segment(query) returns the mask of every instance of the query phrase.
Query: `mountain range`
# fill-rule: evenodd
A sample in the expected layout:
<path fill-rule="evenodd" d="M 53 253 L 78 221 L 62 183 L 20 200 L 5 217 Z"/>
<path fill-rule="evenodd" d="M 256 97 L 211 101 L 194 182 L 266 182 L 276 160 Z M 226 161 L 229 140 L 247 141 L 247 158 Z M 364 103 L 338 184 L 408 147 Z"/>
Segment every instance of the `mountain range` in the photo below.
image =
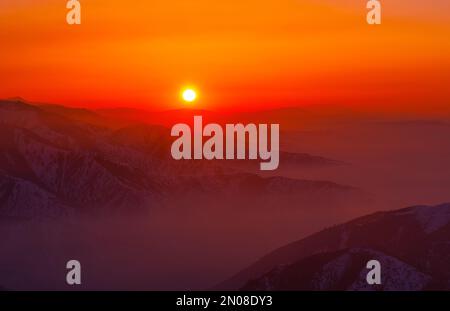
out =
<path fill-rule="evenodd" d="M 61 288 L 59 276 L 54 269 L 54 259 L 62 260 L 74 252 L 92 264 L 91 271 L 97 271 L 89 286 L 121 288 L 122 277 L 138 289 L 157 288 L 205 288 L 243 267 L 248 266 L 213 289 L 253 290 L 448 290 L 450 286 L 450 224 L 450 204 L 415 206 L 403 209 L 369 213 L 381 208 L 388 209 L 409 204 L 387 205 L 378 184 L 398 198 L 400 192 L 412 202 L 446 201 L 448 179 L 445 175 L 447 148 L 444 142 L 448 135 L 448 123 L 400 122 L 376 123 L 338 128 L 333 131 L 281 131 L 280 169 L 270 174 L 260 173 L 257 161 L 175 161 L 170 154 L 171 138 L 167 120 L 184 121 L 199 113 L 222 122 L 233 116 L 200 111 L 144 112 L 131 109 L 93 110 L 30 102 L 18 98 L 0 101 L 0 228 L 9 238 L 4 240 L 1 267 L 24 267 L 22 274 L 7 268 L 2 273 L 2 284 L 9 288 Z M 258 114 L 268 123 L 292 114 L 291 126 L 299 119 L 315 119 L 309 110 L 289 109 Z M 366 283 L 366 262 L 377 259 L 382 265 L 382 284 L 371 286 Z M 99 259 L 109 256 L 108 264 L 128 262 L 117 279 L 106 270 L 99 269 Z M 305 237 L 275 250 L 250 265 L 252 261 L 274 248 L 299 237 Z M 308 235 L 324 227 L 365 214 L 369 215 Z M 56 273 L 45 284 L 41 284 L 41 271 Z M 23 248 L 33 253 L 33 258 L 23 258 Z M 244 120 L 253 121 L 257 116 L 243 113 Z M 167 263 L 167 257 L 184 259 Z M 382 203 L 371 205 L 374 196 Z M 16 274 L 27 280 L 19 283 Z M 38 257 L 42 267 L 34 267 Z M 426 189 L 435 191 L 425 197 Z M 151 217 L 140 217 L 146 212 Z"/>
<path fill-rule="evenodd" d="M 303 180 L 278 176 L 262 177 L 252 170 L 252 165 L 257 163 L 234 161 L 175 161 L 170 156 L 171 137 L 169 129 L 163 126 L 143 123 L 129 125 L 126 120 L 109 119 L 93 111 L 40 104 L 31 104 L 21 99 L 0 101 L 0 216 L 5 217 L 25 218 L 54 217 L 79 213 L 126 211 L 130 213 L 163 206 L 167 200 L 177 196 L 196 195 L 218 195 L 234 197 L 294 196 L 298 201 L 315 199 L 327 203 L 363 196 L 358 188 L 326 181 Z M 300 166 L 318 166 L 341 165 L 340 162 L 313 155 L 281 152 L 281 161 Z"/>

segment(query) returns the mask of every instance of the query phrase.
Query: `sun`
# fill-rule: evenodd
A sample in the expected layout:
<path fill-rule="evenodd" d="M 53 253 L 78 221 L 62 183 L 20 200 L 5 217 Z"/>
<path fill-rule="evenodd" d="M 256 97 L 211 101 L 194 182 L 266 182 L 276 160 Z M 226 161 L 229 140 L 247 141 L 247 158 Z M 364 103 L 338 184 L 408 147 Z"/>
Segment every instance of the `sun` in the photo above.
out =
<path fill-rule="evenodd" d="M 187 88 L 182 91 L 182 97 L 184 101 L 190 103 L 194 102 L 197 98 L 197 93 L 195 90 L 191 88 Z"/>

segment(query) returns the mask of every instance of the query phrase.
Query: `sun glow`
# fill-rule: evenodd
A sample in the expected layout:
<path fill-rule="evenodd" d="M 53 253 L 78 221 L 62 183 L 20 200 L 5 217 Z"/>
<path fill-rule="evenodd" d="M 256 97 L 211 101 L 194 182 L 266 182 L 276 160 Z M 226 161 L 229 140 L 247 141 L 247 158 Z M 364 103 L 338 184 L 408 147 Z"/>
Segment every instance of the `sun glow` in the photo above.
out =
<path fill-rule="evenodd" d="M 194 102 L 197 98 L 197 92 L 194 90 L 190 88 L 186 89 L 184 89 L 182 93 L 182 97 L 185 102 L 190 103 Z"/>

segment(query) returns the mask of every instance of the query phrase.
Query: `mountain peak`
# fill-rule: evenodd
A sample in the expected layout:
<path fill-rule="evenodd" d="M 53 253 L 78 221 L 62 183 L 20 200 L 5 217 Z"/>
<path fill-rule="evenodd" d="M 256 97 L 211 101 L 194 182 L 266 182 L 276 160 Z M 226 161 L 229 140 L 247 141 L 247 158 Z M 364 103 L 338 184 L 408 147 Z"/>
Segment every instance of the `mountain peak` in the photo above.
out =
<path fill-rule="evenodd" d="M 0 109 L 17 110 L 38 110 L 38 108 L 32 105 L 28 102 L 22 98 L 18 97 L 13 97 L 15 98 L 0 99 Z"/>
<path fill-rule="evenodd" d="M 13 96 L 15 97 L 6 98 L 5 101 L 12 101 L 17 102 L 28 103 L 28 101 L 23 98 L 19 96 Z"/>

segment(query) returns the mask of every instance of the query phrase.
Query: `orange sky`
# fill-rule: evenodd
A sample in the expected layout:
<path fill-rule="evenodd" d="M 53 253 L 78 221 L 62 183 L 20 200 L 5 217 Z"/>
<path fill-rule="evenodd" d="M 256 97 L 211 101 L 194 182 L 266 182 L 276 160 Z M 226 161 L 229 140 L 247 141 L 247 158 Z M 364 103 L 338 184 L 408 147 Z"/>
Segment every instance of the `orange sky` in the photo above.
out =
<path fill-rule="evenodd" d="M 179 91 L 186 84 L 194 84 L 200 91 L 199 107 L 210 109 L 230 108 L 247 109 L 298 105 L 313 103 L 341 103 L 370 107 L 377 106 L 431 109 L 450 106 L 450 5 L 448 0 L 422 1 L 393 0 L 383 1 L 383 22 L 381 26 L 368 26 L 365 21 L 365 0 L 229 0 L 225 1 L 187 0 L 82 0 L 82 26 L 68 26 L 65 21 L 65 0 L 0 0 L 0 98 L 20 96 L 33 101 L 50 102 L 90 107 L 127 106 L 155 109 L 180 108 Z"/>

